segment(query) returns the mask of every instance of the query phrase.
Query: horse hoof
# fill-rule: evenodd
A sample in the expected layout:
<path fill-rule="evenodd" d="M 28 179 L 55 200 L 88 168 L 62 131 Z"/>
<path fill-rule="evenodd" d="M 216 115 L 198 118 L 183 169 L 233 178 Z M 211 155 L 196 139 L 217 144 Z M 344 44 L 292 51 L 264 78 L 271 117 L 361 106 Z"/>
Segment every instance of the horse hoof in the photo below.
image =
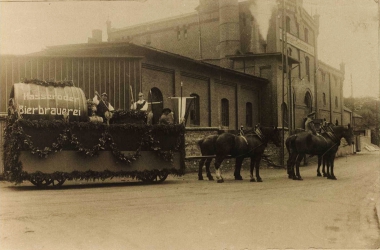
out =
<path fill-rule="evenodd" d="M 338 179 L 334 176 L 330 176 L 326 179 L 336 180 Z"/>
<path fill-rule="evenodd" d="M 235 176 L 235 180 L 243 180 L 242 176 Z"/>
<path fill-rule="evenodd" d="M 211 176 L 208 177 L 209 181 L 214 181 L 214 178 Z"/>
<path fill-rule="evenodd" d="M 303 180 L 302 177 L 295 177 L 297 176 L 293 177 L 293 180 Z"/>
<path fill-rule="evenodd" d="M 225 181 L 223 179 L 219 179 L 218 181 L 217 179 L 217 183 L 223 183 Z"/>
<path fill-rule="evenodd" d="M 289 175 L 288 174 L 288 179 L 293 179 L 293 176 Z"/>
<path fill-rule="evenodd" d="M 261 178 L 259 178 L 258 177 L 257 182 L 263 182 Z"/>
<path fill-rule="evenodd" d="M 255 182 L 257 181 L 253 178 L 249 180 L 251 181 L 249 182 Z"/>
<path fill-rule="evenodd" d="M 324 177 L 328 177 L 328 175 L 324 173 L 323 176 Z"/>
<path fill-rule="evenodd" d="M 321 173 L 317 173 L 318 178 L 319 177 L 322 177 Z"/>
<path fill-rule="evenodd" d="M 198 180 L 204 180 L 203 177 L 204 176 L 200 176 L 199 175 Z"/>

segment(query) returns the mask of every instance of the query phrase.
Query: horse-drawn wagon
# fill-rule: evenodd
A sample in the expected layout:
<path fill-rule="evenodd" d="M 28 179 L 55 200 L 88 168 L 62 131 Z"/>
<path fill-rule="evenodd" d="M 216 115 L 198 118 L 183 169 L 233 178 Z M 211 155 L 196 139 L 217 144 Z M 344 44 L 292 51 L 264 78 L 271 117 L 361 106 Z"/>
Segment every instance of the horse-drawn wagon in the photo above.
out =
<path fill-rule="evenodd" d="M 147 125 L 144 121 L 146 117 L 146 112 L 117 110 L 105 123 L 93 116 L 90 106 L 81 88 L 73 86 L 72 82 L 50 82 L 34 80 L 13 84 L 9 104 L 7 121 L 4 136 L 4 162 L 5 178 L 9 181 L 17 183 L 27 180 L 37 186 L 62 185 L 66 180 L 79 179 L 103 179 L 118 177 L 130 177 L 147 182 L 163 182 L 169 174 L 178 175 L 184 175 L 185 163 L 184 135 L 185 129 L 183 125 Z"/>

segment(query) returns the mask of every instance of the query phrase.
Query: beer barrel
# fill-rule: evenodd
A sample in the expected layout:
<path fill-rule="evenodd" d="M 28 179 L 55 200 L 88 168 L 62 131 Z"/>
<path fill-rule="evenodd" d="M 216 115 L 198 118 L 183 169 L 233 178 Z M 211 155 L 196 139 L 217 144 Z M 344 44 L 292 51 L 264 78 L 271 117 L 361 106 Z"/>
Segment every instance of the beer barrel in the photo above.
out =
<path fill-rule="evenodd" d="M 88 116 L 87 101 L 83 90 L 77 87 L 71 86 L 45 86 L 40 84 L 28 83 L 15 83 L 12 88 L 10 96 L 13 101 L 16 111 L 23 119 L 34 120 L 59 120 L 63 119 L 63 115 L 66 113 L 69 117 L 69 121 L 88 121 Z"/>

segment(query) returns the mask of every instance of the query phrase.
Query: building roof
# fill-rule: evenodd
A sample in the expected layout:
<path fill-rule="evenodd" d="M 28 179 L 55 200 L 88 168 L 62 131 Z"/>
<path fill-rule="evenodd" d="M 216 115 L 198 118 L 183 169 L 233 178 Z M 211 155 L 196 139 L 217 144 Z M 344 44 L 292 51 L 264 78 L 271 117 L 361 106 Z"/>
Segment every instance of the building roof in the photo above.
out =
<path fill-rule="evenodd" d="M 127 55 L 128 51 L 127 52 L 123 51 L 123 53 L 114 53 L 98 55 L 78 55 L 77 51 L 79 50 L 83 52 L 87 50 L 95 49 L 118 48 L 130 49 L 132 51 L 137 48 L 148 51 L 168 56 L 200 65 L 211 68 L 224 71 L 233 74 L 239 75 L 245 77 L 251 78 L 257 81 L 264 83 L 270 82 L 266 79 L 230 69 L 221 67 L 217 65 L 212 64 L 199 60 L 155 48 L 149 46 L 143 45 L 139 45 L 129 42 L 121 41 L 116 41 L 114 42 L 105 42 L 89 44 L 88 43 L 76 44 L 65 45 L 51 46 L 44 50 L 40 52 L 29 54 L 26 56 L 53 57 L 101 57 L 134 58 L 145 58 L 142 56 Z"/>

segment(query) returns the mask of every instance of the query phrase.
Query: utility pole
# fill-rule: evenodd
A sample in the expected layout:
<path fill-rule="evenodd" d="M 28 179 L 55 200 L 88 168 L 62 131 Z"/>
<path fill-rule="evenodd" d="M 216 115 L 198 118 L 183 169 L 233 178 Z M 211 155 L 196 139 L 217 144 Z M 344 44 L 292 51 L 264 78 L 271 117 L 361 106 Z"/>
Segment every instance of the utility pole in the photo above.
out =
<path fill-rule="evenodd" d="M 376 101 L 376 141 L 377 145 L 380 145 L 379 140 L 379 110 L 380 92 L 380 0 L 377 0 L 378 6 L 378 20 L 379 24 L 378 29 L 378 64 L 379 82 L 379 90 L 378 97 Z"/>
<path fill-rule="evenodd" d="M 285 119 L 284 115 L 285 107 L 284 105 L 285 101 L 285 78 L 284 71 L 285 57 L 284 59 L 285 51 L 285 21 L 286 23 L 285 16 L 285 0 L 282 0 L 282 30 L 281 34 L 282 44 L 282 51 L 281 55 L 282 61 L 282 97 L 281 110 L 282 130 L 282 136 L 281 157 L 281 166 L 286 166 L 284 165 L 285 159 L 284 161 L 285 155 L 284 149 L 285 145 Z"/>
<path fill-rule="evenodd" d="M 376 109 L 375 120 L 376 118 L 375 127 L 375 138 L 377 145 L 380 145 L 379 140 L 379 114 L 378 116 L 379 110 L 380 92 L 380 0 L 374 0 L 378 5 L 378 65 L 379 83 L 379 92 L 375 102 L 376 102 Z"/>

